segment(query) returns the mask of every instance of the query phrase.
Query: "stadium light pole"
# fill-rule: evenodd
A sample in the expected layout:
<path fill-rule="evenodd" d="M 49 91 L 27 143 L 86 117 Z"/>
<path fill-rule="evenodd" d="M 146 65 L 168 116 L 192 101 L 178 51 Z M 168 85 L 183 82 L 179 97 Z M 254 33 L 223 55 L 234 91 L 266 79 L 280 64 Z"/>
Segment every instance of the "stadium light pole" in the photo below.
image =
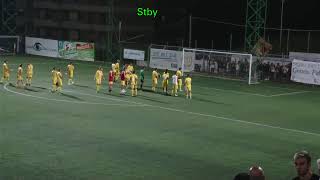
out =
<path fill-rule="evenodd" d="M 280 54 L 282 51 L 282 38 L 283 24 L 283 16 L 284 6 L 285 0 L 281 0 L 281 17 L 280 32 Z"/>

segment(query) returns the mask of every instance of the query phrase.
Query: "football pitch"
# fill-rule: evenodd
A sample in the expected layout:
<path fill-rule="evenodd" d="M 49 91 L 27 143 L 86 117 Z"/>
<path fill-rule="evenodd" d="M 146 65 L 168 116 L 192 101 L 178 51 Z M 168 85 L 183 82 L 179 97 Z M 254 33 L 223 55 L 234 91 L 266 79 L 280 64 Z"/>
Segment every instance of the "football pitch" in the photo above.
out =
<path fill-rule="evenodd" d="M 62 94 L 52 94 L 50 72 L 53 67 L 60 68 L 65 72 L 68 61 L 38 57 L 7 56 L 9 68 L 13 70 L 10 81 L 13 85 L 0 85 L 0 179 L 31 180 L 107 180 L 210 180 L 214 179 L 231 180 L 238 172 L 246 172 L 251 165 L 260 165 L 264 170 L 268 180 L 287 180 L 296 175 L 292 160 L 294 152 L 307 149 L 313 157 L 312 167 L 316 168 L 315 160 L 320 157 L 320 88 L 294 84 L 285 84 L 268 82 L 249 86 L 244 82 L 193 76 L 193 100 L 187 100 L 181 91 L 178 97 L 164 96 L 159 88 L 157 93 L 151 92 L 151 71 L 146 71 L 145 91 L 138 91 L 138 97 L 131 97 L 131 93 L 128 89 L 126 96 L 119 96 L 119 85 L 115 84 L 114 92 L 107 94 L 107 80 L 104 81 L 102 93 L 96 94 L 94 75 L 100 64 L 104 67 L 105 77 L 111 64 L 104 64 L 75 61 L 75 85 L 68 86 L 66 77 L 64 77 L 64 85 Z M 33 86 L 24 89 L 15 88 L 17 66 L 21 63 L 25 66 L 31 62 L 34 66 Z"/>

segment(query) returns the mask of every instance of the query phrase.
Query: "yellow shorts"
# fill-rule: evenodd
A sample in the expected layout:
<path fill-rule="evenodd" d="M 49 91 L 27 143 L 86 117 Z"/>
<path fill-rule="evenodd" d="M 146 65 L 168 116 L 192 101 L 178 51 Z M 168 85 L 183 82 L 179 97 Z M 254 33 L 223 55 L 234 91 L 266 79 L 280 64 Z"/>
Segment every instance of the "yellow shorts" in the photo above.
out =
<path fill-rule="evenodd" d="M 102 83 L 101 79 L 97 79 L 96 81 L 96 85 L 101 85 Z"/>
<path fill-rule="evenodd" d="M 63 83 L 62 84 L 62 80 L 58 80 L 58 82 L 57 82 L 59 87 L 62 87 Z"/>
<path fill-rule="evenodd" d="M 71 74 L 69 73 L 68 75 L 71 80 L 74 76 L 74 74 L 72 72 Z"/>
<path fill-rule="evenodd" d="M 152 83 L 154 84 L 152 85 L 157 85 L 158 83 L 157 79 L 153 79 Z"/>
<path fill-rule="evenodd" d="M 131 84 L 131 89 L 134 89 L 132 90 L 137 89 L 137 85 L 135 84 Z"/>
<path fill-rule="evenodd" d="M 162 87 L 168 87 L 168 80 L 166 80 L 162 82 Z"/>
<path fill-rule="evenodd" d="M 121 81 L 121 86 L 125 86 L 125 81 Z"/>
<path fill-rule="evenodd" d="M 182 79 L 178 79 L 178 85 L 182 85 Z"/>
<path fill-rule="evenodd" d="M 33 76 L 33 74 L 27 74 L 26 78 L 27 77 L 28 78 L 32 78 Z"/>
<path fill-rule="evenodd" d="M 52 85 L 57 85 L 57 80 L 53 80 L 52 83 Z"/>
<path fill-rule="evenodd" d="M 186 90 L 190 92 L 191 92 L 192 88 L 191 90 L 191 85 L 187 85 L 189 86 L 186 86 Z"/>
<path fill-rule="evenodd" d="M 10 74 L 8 73 L 4 73 L 3 78 L 5 79 L 9 78 Z"/>

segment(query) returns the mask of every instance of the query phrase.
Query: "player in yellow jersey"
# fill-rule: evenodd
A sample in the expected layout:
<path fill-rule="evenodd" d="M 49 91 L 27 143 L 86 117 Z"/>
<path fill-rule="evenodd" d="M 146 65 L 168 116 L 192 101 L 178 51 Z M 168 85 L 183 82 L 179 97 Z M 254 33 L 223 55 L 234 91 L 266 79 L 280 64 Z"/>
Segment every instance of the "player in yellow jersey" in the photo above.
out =
<path fill-rule="evenodd" d="M 131 65 L 127 65 L 125 72 L 126 72 L 125 75 L 126 86 L 127 88 L 130 82 L 131 72 L 129 66 Z"/>
<path fill-rule="evenodd" d="M 130 71 L 131 74 L 134 70 L 134 68 L 131 62 L 128 66 L 128 70 Z"/>
<path fill-rule="evenodd" d="M 166 69 L 162 76 L 163 79 L 162 84 L 163 92 L 167 94 L 168 94 L 168 89 L 169 79 L 170 75 L 169 74 L 168 69 Z"/>
<path fill-rule="evenodd" d="M 10 70 L 8 66 L 7 61 L 4 61 L 3 68 L 3 75 L 1 79 L 1 83 L 7 83 L 9 80 L 10 74 Z"/>
<path fill-rule="evenodd" d="M 185 81 L 184 85 L 185 83 L 186 96 L 187 100 L 188 98 L 191 99 L 192 99 L 192 87 L 191 89 L 192 85 L 192 80 L 189 74 L 188 74 L 185 80 Z"/>
<path fill-rule="evenodd" d="M 156 92 L 156 90 L 157 88 L 159 75 L 157 71 L 157 68 L 155 68 L 152 73 L 152 91 Z"/>
<path fill-rule="evenodd" d="M 100 92 L 101 84 L 102 86 L 102 81 L 104 78 L 103 74 L 103 70 L 101 66 L 100 66 L 96 72 L 94 79 L 96 82 L 96 92 L 98 93 Z"/>
<path fill-rule="evenodd" d="M 61 93 L 63 84 L 63 77 L 60 69 L 58 69 L 57 74 L 57 90 L 60 94 Z"/>
<path fill-rule="evenodd" d="M 31 86 L 32 79 L 33 75 L 33 65 L 32 64 L 28 64 L 27 66 L 26 73 L 26 86 Z"/>
<path fill-rule="evenodd" d="M 17 71 L 17 83 L 16 84 L 18 88 L 23 88 L 24 85 L 23 80 L 23 73 L 22 64 L 20 64 Z"/>
<path fill-rule="evenodd" d="M 56 92 L 57 90 L 57 80 L 58 82 L 57 72 L 55 67 L 54 66 L 51 72 L 52 82 L 52 88 L 51 92 Z"/>
<path fill-rule="evenodd" d="M 176 73 L 176 74 L 178 78 L 178 85 L 179 91 L 182 91 L 182 72 L 180 67 L 179 69 Z"/>
<path fill-rule="evenodd" d="M 135 71 L 132 71 L 132 73 L 130 77 L 131 84 L 131 88 L 132 96 L 137 96 L 137 91 L 138 81 L 138 77 L 135 73 Z"/>
<path fill-rule="evenodd" d="M 67 67 L 68 79 L 68 85 L 74 84 L 73 77 L 74 79 L 74 70 L 75 68 L 72 62 L 70 62 Z"/>
<path fill-rule="evenodd" d="M 119 78 L 120 74 L 120 60 L 117 60 L 117 63 L 115 65 L 115 72 L 116 70 L 115 75 L 115 80 L 116 82 Z"/>

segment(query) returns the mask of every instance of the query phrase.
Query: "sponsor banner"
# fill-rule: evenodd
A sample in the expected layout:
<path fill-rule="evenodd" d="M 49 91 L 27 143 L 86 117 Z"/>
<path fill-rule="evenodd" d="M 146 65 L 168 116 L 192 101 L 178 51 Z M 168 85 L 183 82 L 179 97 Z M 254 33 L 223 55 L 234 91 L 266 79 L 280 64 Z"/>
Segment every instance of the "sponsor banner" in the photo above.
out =
<path fill-rule="evenodd" d="M 149 65 L 151 68 L 166 69 L 174 71 L 178 69 L 178 68 L 182 66 L 182 51 L 167 50 L 159 49 L 155 49 L 151 48 L 150 51 L 150 65 Z M 194 69 L 195 53 L 193 52 L 185 52 L 184 66 L 184 70 L 185 72 L 189 72 L 193 70 Z"/>
<path fill-rule="evenodd" d="M 315 62 L 303 61 L 294 59 L 292 63 L 291 78 L 292 81 L 308 84 L 311 84 L 320 85 L 320 63 Z"/>
<path fill-rule="evenodd" d="M 63 41 L 59 41 L 58 49 L 59 53 L 58 57 L 61 58 L 66 59 L 77 60 L 90 61 L 94 61 L 95 56 L 95 52 L 94 43 L 76 42 Z"/>
<path fill-rule="evenodd" d="M 54 57 L 58 57 L 58 42 L 57 40 L 53 40 L 38 38 L 26 37 L 25 40 L 25 50 L 26 54 L 38 55 L 41 56 Z"/>
<path fill-rule="evenodd" d="M 128 59 L 140 61 L 144 61 L 145 57 L 145 51 L 138 50 L 128 49 L 124 49 L 124 53 L 123 57 L 126 59 Z"/>

